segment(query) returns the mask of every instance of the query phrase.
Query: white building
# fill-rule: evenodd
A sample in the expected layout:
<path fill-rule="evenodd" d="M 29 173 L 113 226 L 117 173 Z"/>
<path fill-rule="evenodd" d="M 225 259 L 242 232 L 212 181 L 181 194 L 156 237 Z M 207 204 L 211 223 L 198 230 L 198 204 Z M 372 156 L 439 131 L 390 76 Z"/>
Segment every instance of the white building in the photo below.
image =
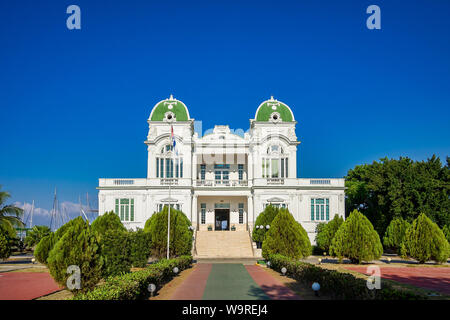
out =
<path fill-rule="evenodd" d="M 292 110 L 286 104 L 272 98 L 260 104 L 256 111 L 254 119 L 250 119 L 250 129 L 245 132 L 234 132 L 226 125 L 215 126 L 211 133 L 200 136 L 194 130 L 194 120 L 185 104 L 172 97 L 158 102 L 153 108 L 148 119 L 149 129 L 146 141 L 148 152 L 147 178 L 133 178 L 99 179 L 99 212 L 116 211 L 127 228 L 143 228 L 146 220 L 155 212 L 161 210 L 163 205 L 168 203 L 184 212 L 192 222 L 197 231 L 207 231 L 209 226 L 214 230 L 231 229 L 238 231 L 251 231 L 258 214 L 269 204 L 288 208 L 297 221 L 305 228 L 313 244 L 316 224 L 330 220 L 337 214 L 344 217 L 344 179 L 318 178 L 297 178 L 297 148 L 300 143 L 295 134 L 296 123 Z M 176 143 L 175 151 L 171 145 L 171 126 Z M 169 199 L 169 183 L 172 187 Z"/>

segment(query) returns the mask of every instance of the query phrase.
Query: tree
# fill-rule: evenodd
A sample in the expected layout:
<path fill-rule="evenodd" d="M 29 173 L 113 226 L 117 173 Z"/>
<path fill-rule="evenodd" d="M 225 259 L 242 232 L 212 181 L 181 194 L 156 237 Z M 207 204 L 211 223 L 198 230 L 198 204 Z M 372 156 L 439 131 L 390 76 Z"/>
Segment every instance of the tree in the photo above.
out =
<path fill-rule="evenodd" d="M 171 257 L 191 254 L 193 231 L 189 228 L 191 224 L 189 220 L 184 213 L 173 208 L 171 208 L 170 213 L 170 255 Z M 167 234 L 168 228 L 167 224 L 168 216 L 168 206 L 164 206 L 163 210 L 158 213 L 154 213 L 151 219 L 149 231 L 151 235 L 152 250 L 154 255 L 160 258 L 166 257 L 167 249 Z"/>
<path fill-rule="evenodd" d="M 383 251 L 382 245 L 379 236 L 368 219 L 358 211 L 354 210 L 337 231 L 330 247 L 330 254 L 338 257 L 340 262 L 345 257 L 350 259 L 352 263 L 360 263 L 363 261 L 369 261 L 380 258 Z"/>
<path fill-rule="evenodd" d="M 439 263 L 446 262 L 450 254 L 450 245 L 446 239 L 443 232 L 436 223 L 435 223 L 423 213 L 421 213 L 418 218 L 414 220 L 411 226 L 407 229 L 405 237 L 401 247 L 401 253 L 403 258 L 409 256 L 415 259 L 421 263 L 425 263 L 426 261 L 433 260 Z"/>
<path fill-rule="evenodd" d="M 47 260 L 50 252 L 56 242 L 56 237 L 54 233 L 53 232 L 48 235 L 43 237 L 36 246 L 34 250 L 34 256 L 38 262 L 42 263 L 47 265 Z"/>
<path fill-rule="evenodd" d="M 259 214 L 255 222 L 255 225 L 253 229 L 252 235 L 253 241 L 261 243 L 263 242 L 267 233 L 266 225 L 270 226 L 273 220 L 278 213 L 279 209 L 271 205 L 267 205 L 264 211 Z M 256 226 L 261 226 L 261 224 L 264 228 L 263 229 L 259 228 L 256 228 Z"/>
<path fill-rule="evenodd" d="M 316 244 L 319 249 L 325 252 L 329 252 L 330 247 L 333 239 L 337 231 L 344 221 L 343 218 L 336 214 L 332 220 L 327 223 L 323 223 L 318 224 L 316 231 L 317 232 L 316 237 Z"/>
<path fill-rule="evenodd" d="M 56 282 L 65 287 L 68 279 L 71 274 L 67 272 L 69 266 L 77 266 L 80 270 L 81 289 L 74 288 L 73 291 L 86 291 L 91 289 L 100 281 L 102 274 L 102 261 L 100 253 L 100 248 L 95 234 L 91 229 L 88 222 L 78 218 L 73 220 L 72 225 L 67 229 L 62 237 L 56 243 L 50 252 L 47 260 L 50 273 Z"/>
<path fill-rule="evenodd" d="M 23 214 L 23 209 L 19 208 L 14 205 L 5 205 L 6 199 L 10 198 L 10 194 L 5 191 L 0 191 L 0 226 L 12 230 L 16 227 L 25 227 L 24 223 L 20 219 Z"/>
<path fill-rule="evenodd" d="M 271 254 L 280 254 L 290 258 L 300 259 L 309 256 L 312 250 L 311 244 L 306 231 L 294 218 L 287 209 L 282 208 L 275 217 L 269 230 L 267 233 L 262 245 L 262 251 L 263 257 L 267 259 Z"/>
<path fill-rule="evenodd" d="M 29 231 L 28 232 L 24 242 L 27 247 L 32 247 L 39 243 L 42 238 L 50 234 L 51 233 L 51 229 L 47 226 L 35 226 Z"/>
<path fill-rule="evenodd" d="M 130 272 L 131 264 L 131 259 L 130 255 L 131 251 L 131 240 L 127 231 L 119 230 L 108 230 L 98 238 L 97 237 L 100 249 L 99 251 L 103 262 L 102 271 L 102 275 L 105 279 L 110 276 L 114 276 Z"/>
<path fill-rule="evenodd" d="M 132 231 L 129 233 L 130 239 L 130 259 L 133 267 L 145 267 L 151 254 L 151 234 L 141 229 L 136 230 L 138 231 Z"/>
<path fill-rule="evenodd" d="M 442 166 L 440 159 L 434 155 L 426 161 L 415 162 L 408 158 L 390 159 L 386 158 L 380 159 L 380 162 L 375 161 L 371 164 L 359 165 L 348 171 L 346 178 L 346 215 L 356 209 L 364 214 L 372 223 L 379 234 L 385 234 L 386 229 L 394 217 L 401 217 L 410 223 L 422 212 L 441 227 L 450 223 L 450 158 L 447 157 L 446 165 Z"/>
<path fill-rule="evenodd" d="M 0 259 L 5 260 L 10 257 L 11 252 L 11 248 L 8 240 L 4 232 L 0 228 Z"/>
<path fill-rule="evenodd" d="M 119 231 L 126 231 L 126 229 L 120 220 L 119 216 L 115 213 L 112 211 L 110 211 L 98 217 L 93 221 L 91 226 L 93 231 L 101 235 L 106 233 L 106 231 L 116 230 Z"/>
<path fill-rule="evenodd" d="M 442 230 L 448 242 L 450 243 L 450 225 L 446 225 L 442 228 L 444 229 Z"/>
<path fill-rule="evenodd" d="M 407 221 L 400 217 L 398 218 L 394 218 L 389 225 L 384 236 L 383 241 L 384 247 L 393 250 L 399 254 L 401 249 L 401 245 L 404 239 L 406 232 L 410 225 Z"/>

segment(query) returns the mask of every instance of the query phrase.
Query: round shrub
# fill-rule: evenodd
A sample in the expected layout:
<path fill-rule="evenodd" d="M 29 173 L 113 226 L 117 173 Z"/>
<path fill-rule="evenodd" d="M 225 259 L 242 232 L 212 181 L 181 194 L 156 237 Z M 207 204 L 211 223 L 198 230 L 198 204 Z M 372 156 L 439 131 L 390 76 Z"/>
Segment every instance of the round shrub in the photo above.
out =
<path fill-rule="evenodd" d="M 133 231 L 129 233 L 130 241 L 130 257 L 131 263 L 133 267 L 146 267 L 149 258 L 151 254 L 151 234 L 141 229 L 136 230 L 138 231 Z"/>
<path fill-rule="evenodd" d="M 439 263 L 447 262 L 446 261 L 450 254 L 450 246 L 444 235 L 443 231 L 429 218 L 422 212 L 413 222 L 406 232 L 404 240 L 401 247 L 401 253 L 403 258 L 410 256 L 421 263 L 425 263 L 426 261 L 433 260 Z"/>
<path fill-rule="evenodd" d="M 360 263 L 363 261 L 369 261 L 380 258 L 383 251 L 382 245 L 378 234 L 374 229 L 368 218 L 355 209 L 341 226 L 336 233 L 330 248 L 330 254 L 337 257 L 341 263 L 343 258 L 344 257 L 349 258 L 352 263 Z"/>
<path fill-rule="evenodd" d="M 11 251 L 10 245 L 8 240 L 4 233 L 0 231 L 0 259 L 4 260 L 10 257 Z"/>
<path fill-rule="evenodd" d="M 327 223 L 321 223 L 317 225 L 316 232 L 317 232 L 316 237 L 316 244 L 318 248 L 324 252 L 328 252 L 331 245 L 333 239 L 337 231 L 344 222 L 343 218 L 336 214 L 332 220 Z"/>
<path fill-rule="evenodd" d="M 192 238 L 193 232 L 188 228 L 192 225 L 184 213 L 173 208 L 170 209 L 170 255 L 171 257 L 191 254 L 192 244 Z M 167 253 L 167 234 L 168 228 L 167 224 L 168 216 L 168 206 L 164 206 L 163 210 L 158 213 L 154 213 L 151 219 L 149 231 L 151 235 L 152 251 L 154 255 L 160 258 L 166 257 Z"/>
<path fill-rule="evenodd" d="M 50 252 L 47 260 L 50 273 L 56 282 L 62 286 L 66 286 L 67 280 L 71 275 L 66 273 L 69 266 L 74 265 L 80 267 L 81 277 L 81 288 L 73 290 L 83 292 L 92 289 L 98 283 L 101 278 L 102 272 L 102 262 L 99 245 L 96 236 L 91 230 L 88 222 L 78 218 L 71 221 L 72 225 L 65 231 L 63 236 L 56 243 Z"/>
<path fill-rule="evenodd" d="M 107 231 L 111 231 L 115 230 L 120 231 L 126 231 L 126 229 L 120 220 L 119 216 L 115 213 L 111 211 L 103 214 L 104 215 L 99 216 L 93 221 L 91 225 L 92 231 L 93 231 L 101 235 L 106 233 Z"/>
<path fill-rule="evenodd" d="M 264 211 L 259 214 L 255 222 L 255 225 L 253 229 L 252 235 L 253 241 L 262 243 L 263 242 L 268 230 L 266 229 L 266 225 L 271 225 L 273 221 L 273 220 L 278 213 L 279 209 L 271 205 L 268 205 L 264 210 Z M 256 228 L 256 226 L 260 226 L 260 225 L 264 226 L 264 229 Z"/>
<path fill-rule="evenodd" d="M 54 233 L 53 232 L 48 235 L 43 237 L 36 246 L 34 250 L 34 256 L 40 263 L 45 264 L 47 265 L 47 261 L 49 254 L 49 253 L 53 247 L 56 241 L 56 237 Z"/>
<path fill-rule="evenodd" d="M 406 232 L 410 225 L 408 222 L 400 217 L 401 218 L 394 218 L 391 222 L 386 230 L 383 240 L 383 243 L 385 248 L 393 250 L 399 254 L 400 254 L 401 245 L 404 239 Z"/>
<path fill-rule="evenodd" d="M 273 254 L 280 254 L 290 258 L 294 258 L 298 259 L 309 256 L 312 250 L 311 244 L 306 231 L 304 229 L 294 218 L 287 209 L 281 208 L 273 220 L 270 228 L 266 235 L 264 242 L 263 240 L 262 251 L 263 257 L 266 258 Z"/>

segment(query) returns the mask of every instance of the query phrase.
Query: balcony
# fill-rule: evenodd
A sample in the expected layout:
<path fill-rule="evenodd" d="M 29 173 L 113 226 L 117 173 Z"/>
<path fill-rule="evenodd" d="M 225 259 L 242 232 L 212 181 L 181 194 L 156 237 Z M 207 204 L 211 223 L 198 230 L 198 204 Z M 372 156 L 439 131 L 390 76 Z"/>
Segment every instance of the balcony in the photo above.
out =
<path fill-rule="evenodd" d="M 229 187 L 244 186 L 248 186 L 248 181 L 246 180 L 197 180 L 196 182 L 196 186 L 215 187 Z"/>

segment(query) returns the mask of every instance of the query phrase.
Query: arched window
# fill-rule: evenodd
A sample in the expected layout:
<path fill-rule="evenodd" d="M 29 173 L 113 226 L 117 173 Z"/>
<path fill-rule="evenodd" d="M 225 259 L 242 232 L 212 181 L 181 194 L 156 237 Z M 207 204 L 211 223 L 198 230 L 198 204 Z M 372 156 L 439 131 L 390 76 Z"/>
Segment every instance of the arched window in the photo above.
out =
<path fill-rule="evenodd" d="M 156 178 L 183 178 L 183 157 L 175 152 L 174 153 L 173 145 L 169 144 L 165 144 L 161 149 L 160 156 L 156 158 Z"/>
<path fill-rule="evenodd" d="M 288 156 L 284 152 L 283 148 L 277 144 L 271 144 L 267 149 L 266 155 L 262 159 L 262 178 L 288 178 Z"/>

